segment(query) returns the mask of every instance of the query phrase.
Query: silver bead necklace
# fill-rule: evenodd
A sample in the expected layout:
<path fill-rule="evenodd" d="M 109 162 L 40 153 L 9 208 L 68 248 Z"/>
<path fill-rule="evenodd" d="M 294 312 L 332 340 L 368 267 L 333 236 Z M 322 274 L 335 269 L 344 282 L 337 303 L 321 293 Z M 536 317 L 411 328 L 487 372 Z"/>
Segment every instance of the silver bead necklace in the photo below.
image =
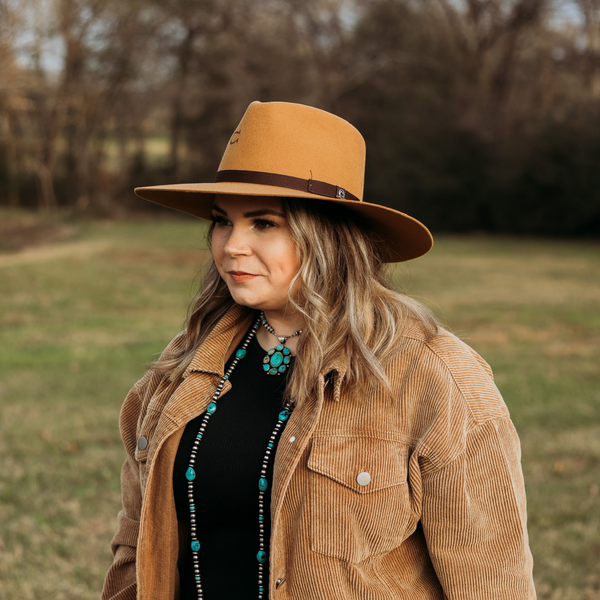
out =
<path fill-rule="evenodd" d="M 300 335 L 303 330 L 298 330 L 292 334 L 285 336 L 278 335 L 267 321 L 263 311 L 261 311 L 259 319 L 263 326 L 273 335 L 278 339 L 279 343 L 278 345 L 268 350 L 266 355 L 263 360 L 263 368 L 266 373 L 270 375 L 280 375 L 286 371 L 291 361 L 291 352 L 289 348 L 285 346 L 286 341 L 290 338 Z"/>
<path fill-rule="evenodd" d="M 191 539 L 192 560 L 198 600 L 204 599 L 201 580 L 199 552 L 201 547 L 198 537 L 196 513 L 194 494 L 194 481 L 196 477 L 195 467 L 198 448 L 211 415 L 217 410 L 217 401 L 221 394 L 225 382 L 231 375 L 239 361 L 245 357 L 248 347 L 261 323 L 265 325 L 266 321 L 263 312 L 255 323 L 236 353 L 234 359 L 224 375 L 219 381 L 210 403 L 202 420 L 191 451 L 186 477 L 188 484 L 188 498 L 190 513 Z M 270 437 L 262 463 L 258 487 L 259 492 L 258 501 L 258 520 L 259 528 L 258 551 L 256 555 L 258 570 L 258 599 L 262 600 L 268 592 L 267 586 L 268 582 L 264 581 L 264 566 L 268 558 L 266 549 L 265 532 L 265 494 L 269 487 L 269 483 L 266 477 L 270 458 L 275 449 L 277 440 L 281 430 L 291 413 L 292 407 L 291 402 L 286 402 L 278 416 L 278 420 Z M 284 372 L 289 366 L 290 359 L 285 364 Z M 284 339 L 298 335 L 299 331 Z M 289 356 L 289 349 L 285 347 L 288 352 L 285 356 Z"/>

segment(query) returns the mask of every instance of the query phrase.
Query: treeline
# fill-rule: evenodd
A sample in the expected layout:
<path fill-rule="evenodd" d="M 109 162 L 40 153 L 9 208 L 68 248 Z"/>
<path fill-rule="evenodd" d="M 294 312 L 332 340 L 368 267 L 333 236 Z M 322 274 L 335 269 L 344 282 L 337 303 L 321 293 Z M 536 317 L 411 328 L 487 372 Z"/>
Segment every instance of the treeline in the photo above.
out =
<path fill-rule="evenodd" d="M 225 144 L 247 105 L 254 99 L 302 102 L 334 112 L 354 123 L 366 137 L 368 152 L 366 199 L 408 211 L 439 231 L 477 231 L 597 237 L 600 233 L 600 0 L 269 0 L 0 0 L 0 205 L 52 210 L 62 207 L 95 215 L 115 215 L 149 208 L 130 192 L 135 185 L 212 180 Z"/>

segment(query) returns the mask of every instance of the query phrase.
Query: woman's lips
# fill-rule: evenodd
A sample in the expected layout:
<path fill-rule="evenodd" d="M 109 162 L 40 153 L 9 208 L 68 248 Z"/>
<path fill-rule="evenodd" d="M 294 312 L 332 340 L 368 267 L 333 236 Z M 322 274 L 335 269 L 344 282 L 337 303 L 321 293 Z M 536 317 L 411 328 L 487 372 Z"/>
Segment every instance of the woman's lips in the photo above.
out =
<path fill-rule="evenodd" d="M 238 271 L 229 271 L 228 274 L 233 280 L 235 282 L 242 282 L 247 281 L 256 277 L 257 275 L 249 273 Z"/>

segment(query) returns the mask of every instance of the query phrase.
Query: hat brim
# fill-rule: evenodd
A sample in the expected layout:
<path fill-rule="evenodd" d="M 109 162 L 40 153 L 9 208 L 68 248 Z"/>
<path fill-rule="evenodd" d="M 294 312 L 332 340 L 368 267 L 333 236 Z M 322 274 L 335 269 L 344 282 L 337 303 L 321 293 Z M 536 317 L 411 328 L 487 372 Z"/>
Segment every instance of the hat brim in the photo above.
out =
<path fill-rule="evenodd" d="M 367 220 L 360 223 L 377 235 L 376 242 L 382 249 L 384 262 L 402 262 L 422 256 L 430 250 L 433 245 L 432 235 L 422 223 L 412 217 L 394 209 L 371 203 L 327 197 L 282 187 L 232 182 L 221 182 L 217 183 L 203 183 L 179 184 L 139 187 L 135 189 L 135 195 L 158 204 L 205 219 L 210 220 L 211 211 L 215 195 L 237 195 L 287 197 L 329 202 L 343 205 Z"/>

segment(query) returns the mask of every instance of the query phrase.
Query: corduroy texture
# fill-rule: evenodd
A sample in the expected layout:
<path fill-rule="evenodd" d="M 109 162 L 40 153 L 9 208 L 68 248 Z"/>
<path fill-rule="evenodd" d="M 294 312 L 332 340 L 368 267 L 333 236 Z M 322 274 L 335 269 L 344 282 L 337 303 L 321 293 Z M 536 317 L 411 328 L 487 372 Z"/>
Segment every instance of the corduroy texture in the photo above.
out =
<path fill-rule="evenodd" d="M 388 368 L 394 391 L 393 402 L 378 394 L 359 402 L 350 402 L 339 390 L 344 367 L 322 372 L 318 395 L 295 409 L 281 438 L 275 459 L 271 509 L 272 522 L 270 599 L 280 600 L 532 600 L 535 596 L 526 526 L 525 496 L 520 463 L 519 442 L 504 403 L 493 382 L 489 367 L 474 351 L 446 331 L 428 342 L 416 324 L 405 334 L 401 354 Z M 103 599 L 171 600 L 177 598 L 177 527 L 171 482 L 174 458 L 185 423 L 206 409 L 227 357 L 250 324 L 239 320 L 239 307 L 234 307 L 219 323 L 199 351 L 179 386 L 151 371 L 130 391 L 121 413 L 121 432 L 128 455 L 123 469 L 123 508 L 112 547 L 116 557 L 104 583 Z M 365 470 L 372 476 L 370 484 L 359 486 L 355 477 Z M 150 440 L 146 450 L 136 449 L 140 435 Z M 179 336 L 170 347 L 181 344 Z"/>

